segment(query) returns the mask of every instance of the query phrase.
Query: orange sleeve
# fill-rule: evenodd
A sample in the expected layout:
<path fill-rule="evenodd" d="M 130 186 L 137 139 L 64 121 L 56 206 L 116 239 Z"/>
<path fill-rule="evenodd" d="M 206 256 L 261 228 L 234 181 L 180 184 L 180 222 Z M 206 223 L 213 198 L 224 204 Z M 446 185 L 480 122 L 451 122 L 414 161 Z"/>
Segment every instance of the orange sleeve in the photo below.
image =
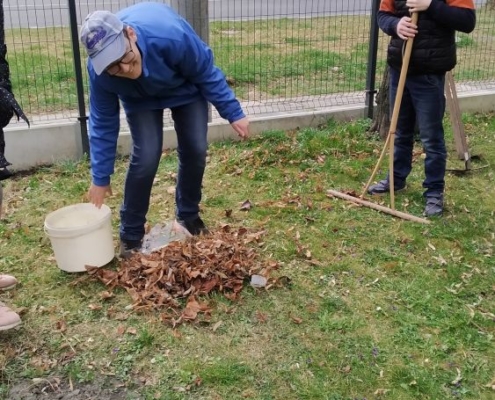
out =
<path fill-rule="evenodd" d="M 394 1 L 395 0 L 381 0 L 380 7 L 380 11 L 389 12 L 395 12 Z"/>
<path fill-rule="evenodd" d="M 452 6 L 462 8 L 474 9 L 475 7 L 473 0 L 447 0 L 447 4 L 450 6 Z"/>

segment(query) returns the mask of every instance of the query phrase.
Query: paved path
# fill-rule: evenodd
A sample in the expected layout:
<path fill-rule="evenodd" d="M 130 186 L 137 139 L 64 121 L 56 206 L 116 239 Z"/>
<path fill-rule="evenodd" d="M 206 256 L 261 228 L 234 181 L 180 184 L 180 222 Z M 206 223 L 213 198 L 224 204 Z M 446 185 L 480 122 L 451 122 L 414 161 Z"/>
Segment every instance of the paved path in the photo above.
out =
<path fill-rule="evenodd" d="M 340 0 L 209 0 L 209 12 L 211 20 L 241 20 L 263 18 L 302 17 L 348 14 L 365 14 L 371 12 L 371 0 L 350 0 L 346 1 Z M 6 16 L 5 21 L 6 28 L 17 27 L 37 27 L 68 26 L 69 22 L 67 0 L 4 0 L 4 7 Z M 99 9 L 117 10 L 133 3 L 133 1 L 76 1 L 77 12 L 79 21 L 92 11 Z"/>
<path fill-rule="evenodd" d="M 247 20 L 265 18 L 302 17 L 333 15 L 364 14 L 369 14 L 371 10 L 372 0 L 209 0 L 209 12 L 211 20 Z M 5 21 L 6 28 L 17 27 L 37 27 L 68 26 L 68 5 L 67 0 L 4 0 L 4 7 L 6 16 Z M 134 1 L 110 0 L 82 1 L 76 0 L 76 4 L 79 21 L 92 11 L 99 9 L 108 9 L 114 11 L 134 3 Z M 476 7 L 480 7 L 485 4 L 487 0 L 475 0 Z"/>

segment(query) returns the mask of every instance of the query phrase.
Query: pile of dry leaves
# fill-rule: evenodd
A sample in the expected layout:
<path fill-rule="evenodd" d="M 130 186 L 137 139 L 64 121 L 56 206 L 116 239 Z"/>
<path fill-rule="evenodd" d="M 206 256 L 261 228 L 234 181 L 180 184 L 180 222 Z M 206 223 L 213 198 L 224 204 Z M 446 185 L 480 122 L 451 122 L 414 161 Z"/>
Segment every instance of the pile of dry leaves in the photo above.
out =
<path fill-rule="evenodd" d="M 199 302 L 197 296 L 216 291 L 223 293 L 229 300 L 236 300 L 247 280 L 253 275 L 260 275 L 267 278 L 266 290 L 278 282 L 269 273 L 280 265 L 275 261 L 261 260 L 256 250 L 263 246 L 261 238 L 264 232 L 249 233 L 244 227 L 232 232 L 228 225 L 220 230 L 207 236 L 196 237 L 181 241 L 172 242 L 165 247 L 148 255 L 137 253 L 128 259 L 121 261 L 118 271 L 102 268 L 88 268 L 89 273 L 103 282 L 111 290 L 118 287 L 125 289 L 133 299 L 133 310 L 158 309 L 166 311 L 161 318 L 177 323 L 186 320 L 194 320 L 199 313 L 210 314 L 211 310 L 207 304 Z"/>

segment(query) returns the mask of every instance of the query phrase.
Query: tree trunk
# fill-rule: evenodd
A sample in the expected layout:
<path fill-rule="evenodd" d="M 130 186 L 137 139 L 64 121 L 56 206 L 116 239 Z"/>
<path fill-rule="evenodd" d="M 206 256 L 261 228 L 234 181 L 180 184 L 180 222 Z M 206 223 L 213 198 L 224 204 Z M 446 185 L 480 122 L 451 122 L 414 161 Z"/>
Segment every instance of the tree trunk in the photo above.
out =
<path fill-rule="evenodd" d="M 389 79 L 388 68 L 385 68 L 381 84 L 376 97 L 377 108 L 369 131 L 374 132 L 378 132 L 382 139 L 386 139 L 389 132 L 390 124 L 390 112 L 389 89 Z"/>

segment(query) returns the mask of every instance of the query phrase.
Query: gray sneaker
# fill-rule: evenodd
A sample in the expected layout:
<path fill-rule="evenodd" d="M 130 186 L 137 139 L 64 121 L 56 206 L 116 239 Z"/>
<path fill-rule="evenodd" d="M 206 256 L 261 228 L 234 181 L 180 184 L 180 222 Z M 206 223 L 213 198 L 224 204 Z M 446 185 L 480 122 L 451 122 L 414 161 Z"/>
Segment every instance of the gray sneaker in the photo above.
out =
<path fill-rule="evenodd" d="M 429 217 L 441 216 L 443 213 L 443 194 L 439 193 L 433 194 L 426 194 L 426 205 L 424 211 L 424 216 Z"/>
<path fill-rule="evenodd" d="M 367 191 L 369 195 L 378 195 L 388 193 L 390 192 L 390 184 L 388 179 L 384 179 L 375 184 L 370 186 Z M 400 185 L 395 182 L 394 183 L 394 193 L 400 191 L 404 189 L 406 185 L 404 183 Z"/>

